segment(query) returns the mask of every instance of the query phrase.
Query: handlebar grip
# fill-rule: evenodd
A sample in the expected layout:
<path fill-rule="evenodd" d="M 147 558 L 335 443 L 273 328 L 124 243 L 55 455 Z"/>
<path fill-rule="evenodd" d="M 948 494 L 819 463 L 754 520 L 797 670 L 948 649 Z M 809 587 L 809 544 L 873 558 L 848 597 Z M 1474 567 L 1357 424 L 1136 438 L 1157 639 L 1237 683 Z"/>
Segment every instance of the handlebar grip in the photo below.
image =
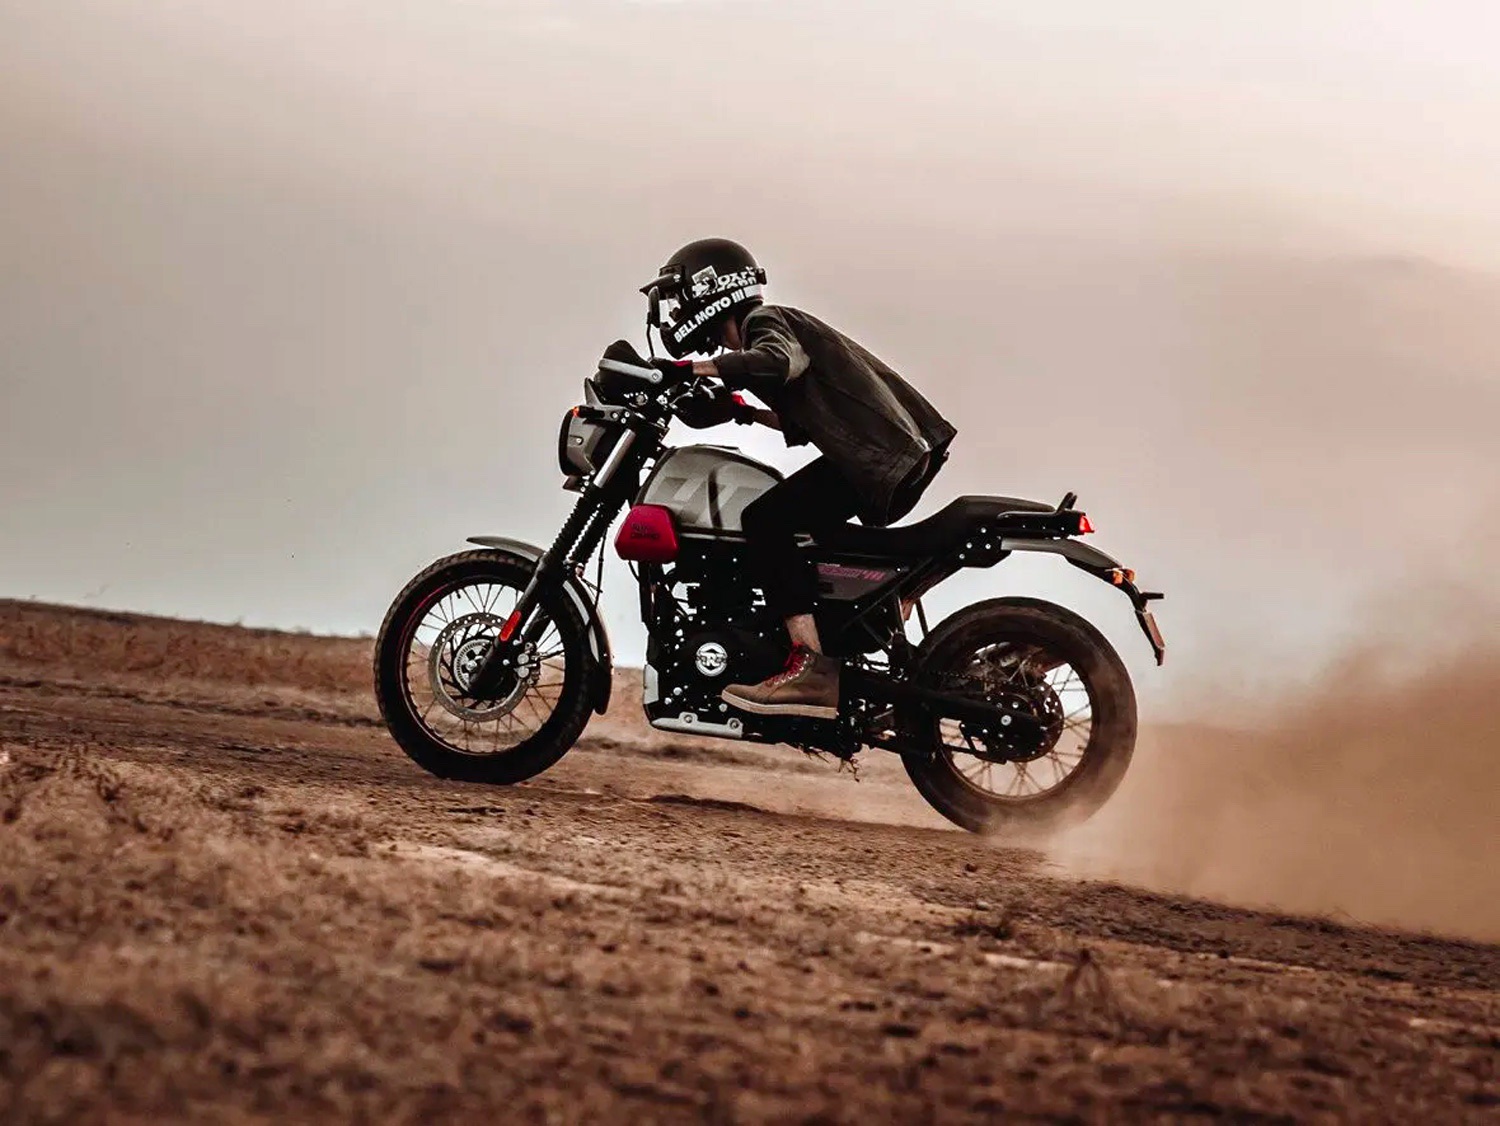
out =
<path fill-rule="evenodd" d="M 598 364 L 599 370 L 612 372 L 636 378 L 652 384 L 661 384 L 664 375 L 656 368 L 632 364 L 612 359 L 601 359 Z"/>

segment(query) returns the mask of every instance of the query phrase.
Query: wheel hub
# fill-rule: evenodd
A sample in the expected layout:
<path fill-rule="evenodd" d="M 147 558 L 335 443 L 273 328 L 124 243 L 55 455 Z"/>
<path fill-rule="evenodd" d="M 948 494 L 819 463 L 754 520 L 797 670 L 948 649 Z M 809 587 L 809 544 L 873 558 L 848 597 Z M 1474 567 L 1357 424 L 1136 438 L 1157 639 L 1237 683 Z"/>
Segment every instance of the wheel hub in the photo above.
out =
<path fill-rule="evenodd" d="M 540 668 L 534 643 L 507 646 L 511 651 L 500 658 L 505 663 L 498 682 L 487 699 L 479 699 L 470 694 L 474 677 L 498 639 L 505 620 L 492 614 L 470 614 L 456 619 L 443 629 L 432 645 L 428 663 L 429 682 L 435 698 L 446 711 L 461 719 L 473 722 L 491 721 L 510 713 L 539 676 Z"/>
<path fill-rule="evenodd" d="M 1005 713 L 992 723 L 977 724 L 965 721 L 960 724 L 960 731 L 974 748 L 975 758 L 1000 763 L 1026 763 L 1042 758 L 1054 749 L 1064 729 L 1064 711 L 1059 696 L 1044 679 L 1031 684 L 999 690 L 992 689 L 984 693 L 986 701 Z M 1014 722 L 1022 718 L 1030 721 L 1025 723 Z"/>
<path fill-rule="evenodd" d="M 493 643 L 485 638 L 475 638 L 465 643 L 455 651 L 452 661 L 452 670 L 454 679 L 459 688 L 468 693 L 473 679 Z"/>

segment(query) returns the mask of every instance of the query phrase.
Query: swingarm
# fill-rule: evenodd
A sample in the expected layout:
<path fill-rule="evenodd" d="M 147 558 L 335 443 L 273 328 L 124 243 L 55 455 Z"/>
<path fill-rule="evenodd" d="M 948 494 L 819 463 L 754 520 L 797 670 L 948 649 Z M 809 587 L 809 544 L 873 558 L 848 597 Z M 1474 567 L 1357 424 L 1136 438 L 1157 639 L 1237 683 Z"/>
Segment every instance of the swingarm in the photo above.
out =
<path fill-rule="evenodd" d="M 841 694 L 845 700 L 858 699 L 908 710 L 920 710 L 932 717 L 956 720 L 968 727 L 1004 734 L 1008 740 L 1020 744 L 1039 743 L 1049 735 L 1047 727 L 1014 699 L 998 704 L 917 685 L 854 665 L 846 665 L 841 673 Z"/>

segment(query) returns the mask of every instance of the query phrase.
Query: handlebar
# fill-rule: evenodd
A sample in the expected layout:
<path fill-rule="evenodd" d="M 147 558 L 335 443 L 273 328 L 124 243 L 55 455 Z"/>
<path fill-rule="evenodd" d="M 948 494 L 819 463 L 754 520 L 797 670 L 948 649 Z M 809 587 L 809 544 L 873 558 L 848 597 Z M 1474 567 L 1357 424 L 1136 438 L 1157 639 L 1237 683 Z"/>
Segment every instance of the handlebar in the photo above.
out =
<path fill-rule="evenodd" d="M 600 359 L 598 366 L 599 370 L 608 371 L 638 379 L 654 385 L 662 383 L 663 374 L 654 367 L 636 365 L 613 359 Z"/>

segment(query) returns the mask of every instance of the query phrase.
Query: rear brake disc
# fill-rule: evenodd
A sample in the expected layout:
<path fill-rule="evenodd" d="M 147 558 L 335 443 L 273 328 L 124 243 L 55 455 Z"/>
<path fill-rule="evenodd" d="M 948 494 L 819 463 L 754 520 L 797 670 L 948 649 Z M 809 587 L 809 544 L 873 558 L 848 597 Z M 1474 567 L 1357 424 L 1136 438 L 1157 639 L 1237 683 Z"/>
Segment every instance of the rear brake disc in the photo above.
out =
<path fill-rule="evenodd" d="M 978 758 L 999 763 L 1023 763 L 1042 758 L 1053 750 L 1064 729 L 1065 715 L 1058 693 L 1043 679 L 1028 684 L 991 688 L 966 676 L 966 689 L 982 688 L 979 694 L 987 703 L 1008 713 L 1026 717 L 1030 723 L 1012 725 L 1006 722 L 1009 716 L 1002 716 L 997 723 L 978 724 L 965 721 L 960 723 L 960 730 Z M 1040 729 L 1040 737 L 1025 732 Z"/>

